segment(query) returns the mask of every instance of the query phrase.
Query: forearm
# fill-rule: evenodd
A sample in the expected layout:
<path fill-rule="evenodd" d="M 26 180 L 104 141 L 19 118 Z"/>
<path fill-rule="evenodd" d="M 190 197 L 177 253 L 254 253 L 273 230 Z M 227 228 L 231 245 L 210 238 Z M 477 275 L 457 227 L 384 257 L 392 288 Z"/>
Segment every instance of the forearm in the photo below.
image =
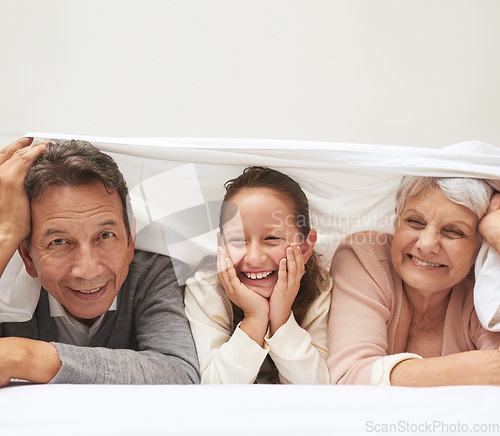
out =
<path fill-rule="evenodd" d="M 26 380 L 36 383 L 48 383 L 54 378 L 61 368 L 61 362 L 56 347 L 50 343 L 31 339 L 12 337 L 7 338 L 2 338 L 0 344 L 1 364 L 0 364 L 2 384 L 6 384 L 9 380 L 14 378 Z"/>
<path fill-rule="evenodd" d="M 393 369 L 390 377 L 391 385 L 402 386 L 424 387 L 458 385 L 500 385 L 500 350 L 476 350 L 438 357 L 432 358 L 406 360 L 396 365 Z"/>
<path fill-rule="evenodd" d="M 15 253 L 21 241 L 17 238 L 13 237 L 13 235 L 6 235 L 0 232 L 0 277 L 1 277 L 12 257 Z"/>
<path fill-rule="evenodd" d="M 313 343 L 313 339 L 308 331 L 298 325 L 293 316 L 290 316 L 286 323 L 271 337 L 265 339 L 269 347 L 269 353 L 275 364 L 280 374 L 280 379 L 282 383 L 300 384 L 329 384 L 329 373 L 326 360 L 327 355 L 326 340 L 324 344 Z"/>
<path fill-rule="evenodd" d="M 264 343 L 264 338 L 266 334 L 268 326 L 268 321 L 267 317 L 249 317 L 245 316 L 245 318 L 241 322 L 239 327 L 247 336 L 261 347 L 263 347 Z"/>
<path fill-rule="evenodd" d="M 215 350 L 211 350 L 210 356 L 203 354 L 199 354 L 202 384 L 253 384 L 268 353 L 268 352 L 252 340 L 240 329 L 236 328 L 234 332 L 227 342 Z"/>
<path fill-rule="evenodd" d="M 177 356 L 169 356 L 153 351 L 138 351 L 122 349 L 112 349 L 96 347 L 81 347 L 65 344 L 53 343 L 59 353 L 62 363 L 62 367 L 51 383 L 100 384 L 192 384 L 199 382 L 199 376 L 195 368 L 184 360 Z"/>

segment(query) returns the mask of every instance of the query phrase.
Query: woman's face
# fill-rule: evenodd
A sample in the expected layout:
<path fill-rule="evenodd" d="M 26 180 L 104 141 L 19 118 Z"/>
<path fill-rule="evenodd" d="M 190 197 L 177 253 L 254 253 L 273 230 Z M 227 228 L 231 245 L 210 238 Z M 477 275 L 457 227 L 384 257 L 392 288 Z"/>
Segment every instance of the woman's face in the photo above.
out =
<path fill-rule="evenodd" d="M 241 190 L 228 201 L 237 207 L 237 214 L 223 225 L 223 239 L 226 249 L 233 263 L 239 279 L 248 288 L 266 298 L 270 297 L 278 279 L 278 271 L 280 260 L 286 258 L 285 251 L 293 242 L 300 244 L 303 250 L 304 264 L 309 257 L 312 247 L 308 240 L 303 241 L 303 237 L 296 225 L 296 217 L 289 201 L 273 190 L 264 188 L 248 188 Z"/>
<path fill-rule="evenodd" d="M 445 197 L 439 188 L 427 188 L 416 195 L 407 199 L 396 223 L 394 239 L 391 250 L 394 267 L 403 280 L 407 291 L 414 290 L 425 296 L 441 291 L 449 292 L 451 288 L 466 277 L 475 261 L 480 245 L 478 230 L 478 218 L 476 214 L 466 207 L 452 202 Z"/>

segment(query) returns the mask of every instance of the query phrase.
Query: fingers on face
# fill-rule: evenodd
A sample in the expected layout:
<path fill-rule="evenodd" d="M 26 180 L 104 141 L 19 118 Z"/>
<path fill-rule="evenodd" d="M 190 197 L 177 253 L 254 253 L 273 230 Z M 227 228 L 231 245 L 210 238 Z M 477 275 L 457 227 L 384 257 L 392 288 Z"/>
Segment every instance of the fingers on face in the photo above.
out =
<path fill-rule="evenodd" d="M 287 259 L 281 259 L 280 264 L 279 262 L 278 277 L 278 281 L 282 281 L 286 282 L 288 276 L 287 269 Z"/>
<path fill-rule="evenodd" d="M 291 275 L 294 275 L 299 272 L 303 274 L 303 269 L 304 262 L 302 253 L 299 244 L 294 243 L 289 247 L 287 248 L 286 253 L 286 261 L 288 273 Z"/>
<path fill-rule="evenodd" d="M 227 256 L 225 251 L 223 247 L 218 247 L 217 266 L 219 276 L 224 287 L 227 291 L 231 291 L 238 286 L 240 282 L 235 269 L 230 258 Z"/>

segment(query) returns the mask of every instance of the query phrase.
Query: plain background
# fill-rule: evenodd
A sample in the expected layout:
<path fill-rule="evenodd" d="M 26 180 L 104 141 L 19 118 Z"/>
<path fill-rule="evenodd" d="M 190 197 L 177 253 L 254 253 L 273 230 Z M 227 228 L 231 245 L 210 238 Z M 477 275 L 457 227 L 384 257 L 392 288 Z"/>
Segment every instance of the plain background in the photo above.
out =
<path fill-rule="evenodd" d="M 215 137 L 286 139 L 436 147 L 476 138 L 500 147 L 500 0 L 83 0 L 0 0 L 0 148 L 28 131 L 107 136 Z"/>

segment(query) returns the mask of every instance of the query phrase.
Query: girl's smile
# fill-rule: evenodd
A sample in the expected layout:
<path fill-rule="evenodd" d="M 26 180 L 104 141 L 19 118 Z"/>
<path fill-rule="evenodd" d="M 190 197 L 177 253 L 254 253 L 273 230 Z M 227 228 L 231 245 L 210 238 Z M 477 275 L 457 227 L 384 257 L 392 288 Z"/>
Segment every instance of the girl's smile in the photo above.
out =
<path fill-rule="evenodd" d="M 223 239 L 226 250 L 232 260 L 239 279 L 245 286 L 266 298 L 270 297 L 278 279 L 278 272 L 280 261 L 286 257 L 285 251 L 293 242 L 300 243 L 303 238 L 295 224 L 295 217 L 291 203 L 278 193 L 271 189 L 265 188 L 244 188 L 231 198 L 231 203 L 235 204 L 238 210 L 235 216 L 223 225 Z"/>

